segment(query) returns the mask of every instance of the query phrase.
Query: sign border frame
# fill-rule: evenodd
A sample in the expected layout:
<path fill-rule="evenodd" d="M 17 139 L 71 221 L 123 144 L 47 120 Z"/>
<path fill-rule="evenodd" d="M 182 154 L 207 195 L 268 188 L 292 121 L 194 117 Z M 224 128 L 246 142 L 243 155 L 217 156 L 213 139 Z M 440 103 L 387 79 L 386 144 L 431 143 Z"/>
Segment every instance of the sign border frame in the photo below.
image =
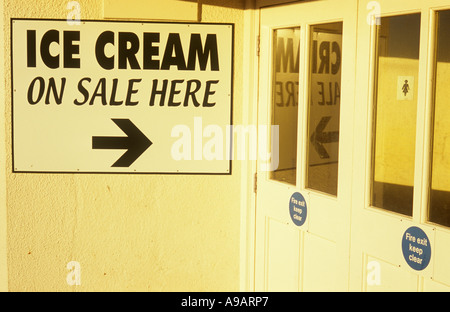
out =
<path fill-rule="evenodd" d="M 228 172 L 165 172 L 109 171 L 39 171 L 19 170 L 15 168 L 14 163 L 15 156 L 14 151 L 14 87 L 13 64 L 13 25 L 14 21 L 54 21 L 58 22 L 62 21 L 67 22 L 67 19 L 57 18 L 20 18 L 10 17 L 10 44 L 11 96 L 11 152 L 12 160 L 11 158 L 12 173 L 39 174 L 87 174 L 112 175 L 116 174 L 123 175 L 186 175 L 198 175 L 207 176 L 211 175 L 226 176 L 232 175 L 232 157 L 230 157 L 229 164 L 229 168 Z M 97 22 L 118 23 L 122 23 L 161 24 L 199 25 L 216 25 L 231 26 L 231 57 L 230 106 L 230 126 L 233 126 L 234 91 L 234 73 L 235 49 L 235 23 L 215 22 L 162 21 L 144 20 L 90 19 L 80 19 L 81 23 Z M 230 138 L 230 153 L 233 153 L 233 146 L 234 138 Z"/>

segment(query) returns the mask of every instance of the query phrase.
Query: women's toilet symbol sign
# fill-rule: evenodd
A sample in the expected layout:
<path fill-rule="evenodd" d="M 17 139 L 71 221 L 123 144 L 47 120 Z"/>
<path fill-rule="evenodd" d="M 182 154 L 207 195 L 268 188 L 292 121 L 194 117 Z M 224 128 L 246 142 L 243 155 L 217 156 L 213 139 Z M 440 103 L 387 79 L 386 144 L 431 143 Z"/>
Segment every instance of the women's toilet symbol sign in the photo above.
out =
<path fill-rule="evenodd" d="M 413 226 L 406 230 L 403 236 L 402 243 L 402 247 L 403 255 L 405 260 L 412 269 L 419 271 L 424 270 L 428 265 L 430 261 L 431 255 L 431 249 L 430 242 L 425 232 L 421 229 L 417 227 Z"/>
<path fill-rule="evenodd" d="M 300 226 L 301 226 L 305 223 L 307 215 L 307 207 L 306 202 L 303 196 L 299 192 L 295 192 L 290 198 L 289 205 L 289 210 L 291 218 L 295 225 Z"/>
<path fill-rule="evenodd" d="M 404 85 L 402 87 L 402 91 L 405 97 L 406 96 L 407 96 L 408 93 L 410 89 L 410 87 L 408 83 L 408 80 L 405 80 Z"/>
<path fill-rule="evenodd" d="M 400 76 L 398 77 L 397 90 L 397 100 L 402 101 L 409 101 L 414 100 L 414 85 L 415 77 L 413 76 Z"/>

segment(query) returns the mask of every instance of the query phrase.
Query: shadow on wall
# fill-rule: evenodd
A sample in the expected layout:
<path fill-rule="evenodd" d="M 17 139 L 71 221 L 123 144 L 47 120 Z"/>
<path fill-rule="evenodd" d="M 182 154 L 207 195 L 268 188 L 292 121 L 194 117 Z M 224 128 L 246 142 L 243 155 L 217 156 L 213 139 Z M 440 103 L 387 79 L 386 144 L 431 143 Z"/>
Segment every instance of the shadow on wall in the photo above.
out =
<path fill-rule="evenodd" d="M 244 9 L 245 1 L 246 0 L 234 1 L 221 1 L 209 0 L 211 1 L 205 0 L 179 0 L 181 1 L 198 3 L 200 9 L 202 5 L 211 5 L 219 7 L 224 7 L 236 9 Z"/>
<path fill-rule="evenodd" d="M 243 10 L 247 8 L 245 6 L 246 0 L 233 1 L 227 0 L 229 1 L 219 1 L 221 2 L 214 0 L 179 0 L 182 1 L 191 2 L 195 2 L 199 4 L 200 8 L 202 4 L 209 5 L 211 5 L 219 7 L 223 7 L 237 9 L 241 9 Z M 286 4 L 292 2 L 297 2 L 297 0 L 287 0 L 283 1 L 277 1 L 281 4 L 281 3 Z M 307 2 L 315 1 L 319 1 L 317 0 L 310 0 Z"/>

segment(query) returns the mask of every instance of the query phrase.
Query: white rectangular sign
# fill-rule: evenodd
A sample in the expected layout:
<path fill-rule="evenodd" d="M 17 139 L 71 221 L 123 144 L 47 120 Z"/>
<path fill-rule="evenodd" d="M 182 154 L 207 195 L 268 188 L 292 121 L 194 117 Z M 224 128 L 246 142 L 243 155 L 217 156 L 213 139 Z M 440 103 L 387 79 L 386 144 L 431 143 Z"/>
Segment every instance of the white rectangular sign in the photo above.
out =
<path fill-rule="evenodd" d="M 232 117 L 232 91 L 234 26 L 229 24 L 169 23 L 102 21 L 82 21 L 78 24 L 59 20 L 12 19 L 12 65 L 13 171 L 17 172 L 156 173 L 186 173 L 231 174 L 229 129 Z"/>

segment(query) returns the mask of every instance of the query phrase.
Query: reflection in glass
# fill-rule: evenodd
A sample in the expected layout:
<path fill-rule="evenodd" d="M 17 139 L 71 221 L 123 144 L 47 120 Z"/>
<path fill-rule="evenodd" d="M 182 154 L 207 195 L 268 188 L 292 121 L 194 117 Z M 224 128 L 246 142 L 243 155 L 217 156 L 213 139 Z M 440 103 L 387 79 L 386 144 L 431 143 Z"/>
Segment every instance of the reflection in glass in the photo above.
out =
<path fill-rule="evenodd" d="M 437 39 L 435 69 L 434 119 L 432 159 L 432 172 L 430 202 L 429 220 L 442 225 L 450 227 L 450 107 L 449 103 L 450 95 L 450 89 L 448 85 L 450 80 L 450 34 L 448 31 L 450 28 L 450 11 L 442 11 L 437 14 Z"/>
<path fill-rule="evenodd" d="M 371 205 L 377 207 L 407 215 L 412 216 L 414 176 L 417 99 L 417 91 L 419 60 L 420 32 L 420 14 L 405 15 L 381 18 L 381 24 L 378 28 L 377 45 L 377 57 L 376 62 L 377 68 L 375 84 L 373 144 L 372 159 L 372 182 Z"/>
<path fill-rule="evenodd" d="M 310 80 L 309 94 L 308 131 L 309 142 L 308 147 L 308 163 L 306 184 L 308 188 L 316 190 L 332 195 L 337 196 L 338 172 L 339 138 L 341 80 L 342 22 L 317 25 L 311 27 L 310 58 L 309 74 Z"/>
<path fill-rule="evenodd" d="M 299 59 L 300 27 L 292 28 L 278 29 L 274 31 L 273 43 L 273 60 L 272 64 L 273 68 L 272 95 L 272 125 L 279 125 L 279 161 L 277 169 L 271 172 L 270 178 L 274 180 L 285 182 L 295 185 L 296 181 L 297 140 L 298 100 L 299 74 Z"/>

